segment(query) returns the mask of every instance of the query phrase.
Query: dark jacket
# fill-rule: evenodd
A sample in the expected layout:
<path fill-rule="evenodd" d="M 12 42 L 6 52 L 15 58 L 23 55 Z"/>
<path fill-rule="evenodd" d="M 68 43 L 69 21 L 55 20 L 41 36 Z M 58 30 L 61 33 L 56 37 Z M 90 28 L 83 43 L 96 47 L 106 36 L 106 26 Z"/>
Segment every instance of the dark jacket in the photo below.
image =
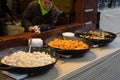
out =
<path fill-rule="evenodd" d="M 45 30 L 53 29 L 55 24 L 57 20 L 58 14 L 58 10 L 54 5 L 53 7 L 48 13 L 43 16 L 41 12 L 40 7 L 37 1 L 34 1 L 30 3 L 26 9 L 23 14 L 22 23 L 22 25 L 25 29 L 25 31 L 28 31 L 29 26 L 35 26 L 35 25 L 39 26 L 41 31 L 47 31 Z"/>

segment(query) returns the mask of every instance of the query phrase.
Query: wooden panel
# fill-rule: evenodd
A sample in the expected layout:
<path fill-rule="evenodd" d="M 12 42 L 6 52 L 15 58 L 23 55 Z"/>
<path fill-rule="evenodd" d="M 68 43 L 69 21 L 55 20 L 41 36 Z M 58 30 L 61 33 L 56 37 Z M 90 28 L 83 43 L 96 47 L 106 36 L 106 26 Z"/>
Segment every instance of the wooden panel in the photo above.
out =
<path fill-rule="evenodd" d="M 75 18 L 76 22 L 85 24 L 85 23 L 89 21 L 94 21 L 92 22 L 96 23 L 97 17 L 97 4 L 98 0 L 76 0 L 75 5 L 75 12 L 76 14 Z M 78 11 L 78 9 L 79 9 L 79 10 Z"/>
<path fill-rule="evenodd" d="M 64 11 L 66 13 L 72 12 L 71 11 L 73 7 L 73 0 L 53 0 L 55 5 L 57 6 L 59 10 Z"/>
<path fill-rule="evenodd" d="M 96 22 L 97 17 L 97 13 L 95 12 L 87 12 L 87 14 L 86 12 L 84 16 L 86 16 L 84 18 L 85 22 L 91 21 Z"/>
<path fill-rule="evenodd" d="M 98 0 L 84 0 L 85 2 L 84 1 L 85 5 L 85 9 L 96 8 L 97 8 Z"/>
<path fill-rule="evenodd" d="M 83 21 L 84 13 L 83 15 L 84 7 L 84 3 L 83 5 L 84 1 L 85 0 L 76 0 L 74 4 L 75 5 L 74 9 L 75 7 L 75 21 L 79 23 L 82 23 Z"/>

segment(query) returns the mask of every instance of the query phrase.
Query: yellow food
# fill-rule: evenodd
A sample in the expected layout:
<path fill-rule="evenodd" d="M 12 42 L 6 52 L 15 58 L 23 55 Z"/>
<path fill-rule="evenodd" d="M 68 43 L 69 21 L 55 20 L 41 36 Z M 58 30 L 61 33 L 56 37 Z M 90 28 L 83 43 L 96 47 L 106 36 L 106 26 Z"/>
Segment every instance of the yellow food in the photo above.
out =
<path fill-rule="evenodd" d="M 49 46 L 56 48 L 67 50 L 75 50 L 88 49 L 89 47 L 90 46 L 86 43 L 82 41 L 74 40 L 65 40 L 56 38 L 56 39 L 53 40 L 48 43 Z"/>

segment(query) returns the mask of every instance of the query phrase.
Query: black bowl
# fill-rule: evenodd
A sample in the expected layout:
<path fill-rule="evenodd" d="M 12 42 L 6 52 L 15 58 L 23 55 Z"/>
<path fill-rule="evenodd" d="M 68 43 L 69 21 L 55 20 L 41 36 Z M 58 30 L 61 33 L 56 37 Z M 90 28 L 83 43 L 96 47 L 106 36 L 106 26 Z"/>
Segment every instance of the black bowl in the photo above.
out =
<path fill-rule="evenodd" d="M 115 34 L 111 32 L 100 30 L 88 30 L 83 29 L 75 31 L 75 36 L 80 38 L 84 38 L 92 42 L 94 46 L 95 45 L 98 45 L 98 47 L 107 45 L 113 41 L 116 37 L 116 34 Z M 94 35 L 89 32 L 93 32 L 100 33 L 99 38 L 100 36 L 100 38 L 96 39 L 95 38 L 85 37 L 88 36 L 92 36 Z M 103 39 L 101 39 L 101 35 L 101 34 L 105 36 L 105 38 Z M 98 36 L 98 35 L 97 34 L 97 36 Z"/>
<path fill-rule="evenodd" d="M 57 56 L 55 51 L 54 51 L 49 48 L 41 48 L 40 51 L 42 52 L 43 51 L 49 53 L 51 56 L 52 57 L 56 59 L 56 61 L 50 64 L 44 66 L 32 67 L 22 67 L 12 66 L 1 63 L 0 64 L 0 69 L 3 70 L 15 73 L 24 74 L 30 74 L 30 75 L 34 74 L 38 73 L 36 74 L 41 74 L 45 73 L 51 69 L 55 64 L 57 61 L 57 57 L 59 56 Z M 12 52 L 7 49 L 3 51 L 0 51 L 1 55 L 3 54 L 5 56 L 0 57 L 2 58 L 3 57 L 12 54 L 10 53 Z M 17 52 L 17 48 L 19 50 L 17 46 L 16 50 Z M 3 52 L 8 52 L 6 54 Z M 27 50 L 29 49 L 24 49 Z M 25 46 L 24 48 L 26 48 Z"/>
<path fill-rule="evenodd" d="M 88 44 L 89 46 L 90 47 L 86 49 L 74 50 L 66 50 L 52 47 L 48 45 L 48 43 L 56 38 L 63 39 L 62 36 L 55 36 L 48 38 L 45 40 L 45 44 L 52 48 L 53 49 L 59 54 L 63 56 L 77 57 L 81 57 L 85 55 L 85 53 L 87 53 L 90 49 L 92 45 L 93 44 L 89 41 L 85 39 L 74 37 L 68 38 L 71 40 L 76 40 L 83 41 L 83 42 Z M 67 39 L 67 38 L 66 37 L 66 39 Z"/>

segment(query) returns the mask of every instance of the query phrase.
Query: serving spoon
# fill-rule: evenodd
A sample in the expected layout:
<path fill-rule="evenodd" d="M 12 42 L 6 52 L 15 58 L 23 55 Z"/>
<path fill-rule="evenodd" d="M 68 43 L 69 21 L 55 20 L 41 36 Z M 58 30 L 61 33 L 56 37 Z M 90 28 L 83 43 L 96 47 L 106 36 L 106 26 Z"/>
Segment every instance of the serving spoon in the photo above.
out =
<path fill-rule="evenodd" d="M 32 38 L 30 38 L 28 44 L 29 42 L 29 48 L 28 52 L 31 53 L 32 44 L 31 46 L 32 42 Z"/>

